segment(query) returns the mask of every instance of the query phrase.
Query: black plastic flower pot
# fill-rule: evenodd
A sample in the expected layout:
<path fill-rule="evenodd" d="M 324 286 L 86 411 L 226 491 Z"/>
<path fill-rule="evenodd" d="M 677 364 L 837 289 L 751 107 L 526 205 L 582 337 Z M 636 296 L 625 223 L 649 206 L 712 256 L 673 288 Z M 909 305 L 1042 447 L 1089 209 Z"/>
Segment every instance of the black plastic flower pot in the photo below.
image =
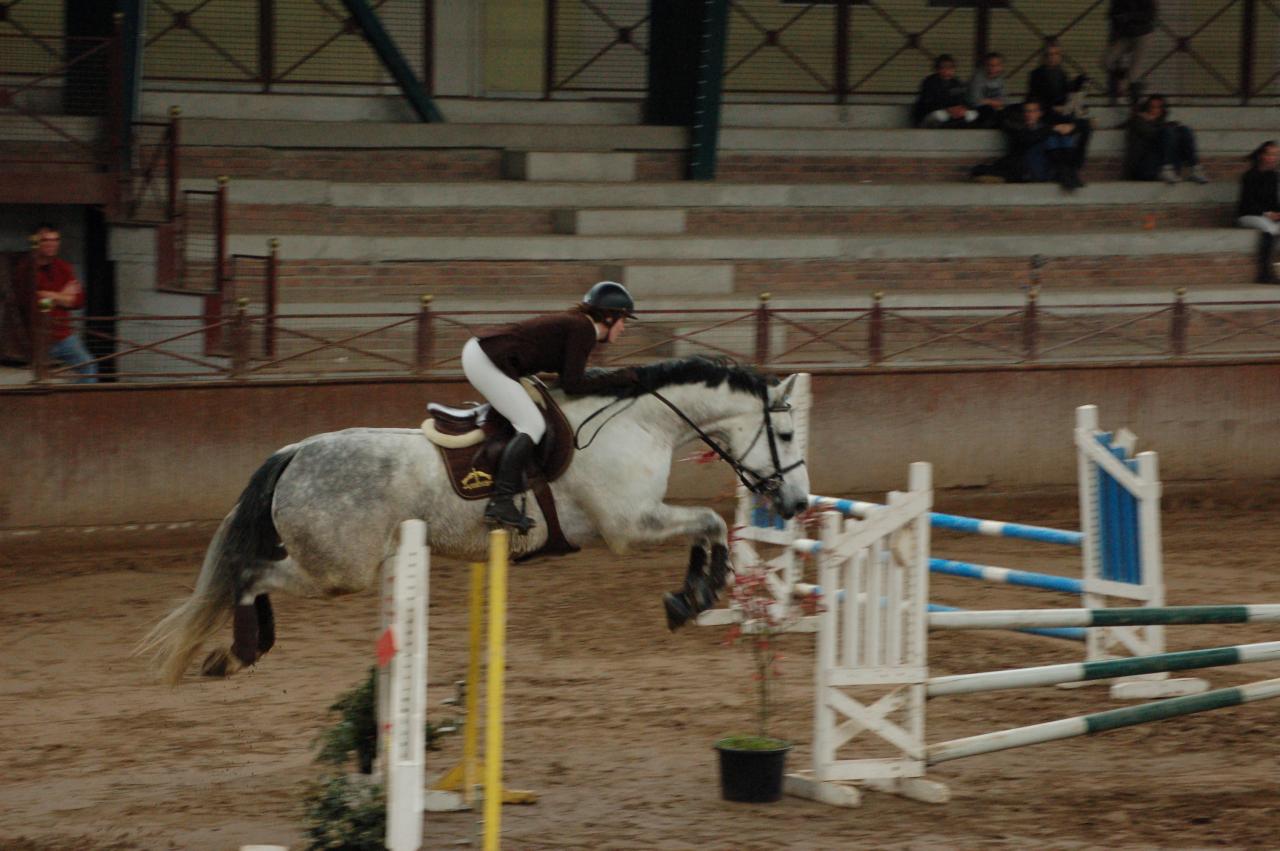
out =
<path fill-rule="evenodd" d="M 780 740 L 758 740 L 746 743 L 743 739 L 731 738 L 716 743 L 714 747 L 718 750 L 722 797 L 728 801 L 752 803 L 766 803 L 779 801 L 782 795 L 786 756 L 792 745 Z"/>

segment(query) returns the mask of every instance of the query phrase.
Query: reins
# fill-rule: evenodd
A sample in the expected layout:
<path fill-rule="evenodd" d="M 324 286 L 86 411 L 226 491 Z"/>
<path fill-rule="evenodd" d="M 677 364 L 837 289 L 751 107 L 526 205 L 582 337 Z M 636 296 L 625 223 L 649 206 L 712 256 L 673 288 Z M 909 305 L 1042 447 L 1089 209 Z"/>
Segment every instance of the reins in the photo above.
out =
<path fill-rule="evenodd" d="M 774 471 L 767 476 L 763 476 L 740 462 L 674 404 L 656 390 L 645 391 L 655 397 L 670 409 L 693 430 L 700 440 L 728 464 L 745 487 L 752 493 L 769 495 L 777 492 L 782 486 L 785 474 L 805 464 L 802 459 L 784 468 L 781 465 L 775 433 L 772 426 L 771 409 L 766 396 L 763 400 L 762 424 L 743 454 L 749 453 L 764 432 L 767 436 Z"/>

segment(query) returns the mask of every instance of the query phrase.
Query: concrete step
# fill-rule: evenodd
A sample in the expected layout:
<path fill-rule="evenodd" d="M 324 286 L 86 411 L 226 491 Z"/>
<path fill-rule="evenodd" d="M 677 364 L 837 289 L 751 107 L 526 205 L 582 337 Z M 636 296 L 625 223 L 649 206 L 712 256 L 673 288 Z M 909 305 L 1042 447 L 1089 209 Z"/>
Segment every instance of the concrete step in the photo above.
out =
<path fill-rule="evenodd" d="M 224 174 L 236 179 L 255 179 L 420 184 L 431 182 L 492 181 L 507 177 L 502 168 L 503 148 L 275 148 L 267 146 L 190 145 L 183 148 L 183 174 L 188 178 L 212 178 Z M 875 151 L 722 151 L 718 158 L 717 180 L 729 183 L 796 184 L 833 183 L 909 183 L 966 180 L 971 166 L 1001 154 L 998 142 L 970 150 L 945 148 L 904 153 L 891 147 Z M 634 157 L 634 179 L 638 181 L 683 181 L 688 154 L 683 150 L 644 149 L 626 154 Z M 1212 175 L 1238 175 L 1243 169 L 1243 157 L 1253 145 L 1226 152 L 1207 152 L 1202 159 Z M 1091 156 L 1083 174 L 1088 182 L 1115 181 L 1122 177 L 1119 154 Z M 572 174 L 554 179 L 574 181 Z M 969 135 L 956 130 L 953 136 Z"/>
<path fill-rule="evenodd" d="M 442 308 L 460 301 L 474 306 L 476 300 L 507 306 L 522 299 L 543 298 L 562 304 L 574 303 L 594 282 L 621 277 L 644 288 L 644 297 L 694 304 L 712 298 L 750 299 L 764 291 L 799 302 L 838 297 L 866 297 L 879 290 L 894 295 L 913 293 L 932 299 L 945 293 L 983 290 L 992 295 L 1019 293 L 1033 281 L 1031 256 L 988 255 L 984 256 L 750 259 L 718 262 L 633 260 L 523 261 L 452 260 L 387 262 L 342 260 L 285 261 L 281 267 L 280 290 L 283 303 L 361 303 L 382 301 L 412 305 L 421 294 L 433 294 Z M 1044 293 L 1130 289 L 1142 289 L 1162 298 L 1178 287 L 1247 286 L 1253 281 L 1254 266 L 1251 245 L 1213 252 L 1117 255 L 1055 254 L 1037 274 Z M 713 273 L 683 267 L 723 267 Z M 1257 289 L 1269 297 L 1277 291 L 1261 286 Z"/>
<path fill-rule="evenodd" d="M 678 235 L 686 232 L 686 211 L 679 209 L 582 209 L 578 210 L 556 210 L 552 212 L 554 231 L 561 234 L 594 235 Z"/>
<path fill-rule="evenodd" d="M 1026 288 L 1012 287 L 998 289 L 956 286 L 948 289 L 881 291 L 880 302 L 885 309 L 909 309 L 921 316 L 947 315 L 955 312 L 991 310 L 1016 310 L 1026 306 Z M 1118 310 L 1137 311 L 1171 305 L 1175 298 L 1174 288 L 1082 285 L 1070 288 L 1046 286 L 1038 292 L 1039 307 L 1069 315 Z M 324 317 L 329 315 L 374 314 L 413 314 L 419 311 L 421 293 L 389 293 L 374 300 L 306 298 L 306 290 L 287 289 L 277 311 L 283 315 Z M 528 288 L 511 292 L 498 309 L 489 293 L 432 294 L 431 312 L 502 310 L 513 316 L 562 310 L 566 307 L 565 295 Z M 698 311 L 749 312 L 761 305 L 757 295 L 732 293 L 701 295 L 652 293 L 640 304 L 641 322 L 658 320 L 662 312 Z M 779 311 L 833 311 L 871 308 L 876 290 L 826 290 L 808 292 L 783 290 L 769 293 L 768 308 Z M 1208 282 L 1184 290 L 1185 304 L 1237 303 L 1245 310 L 1258 301 L 1280 307 L 1280 293 L 1273 287 L 1249 283 L 1231 284 Z M 348 323 L 375 324 L 375 319 L 343 319 Z M 261 313 L 261 306 L 256 302 L 249 313 Z"/>
<path fill-rule="evenodd" d="M 702 260 L 769 261 L 831 259 L 856 260 L 935 259 L 985 257 L 1136 257 L 1251 252 L 1257 239 L 1254 231 L 1232 228 L 1212 229 L 1160 229 L 1131 233 L 1093 232 L 1078 234 L 938 234 L 927 240 L 899 235 L 781 237 L 618 237 L 614 236 L 438 237 L 291 236 L 281 240 L 280 255 L 285 260 L 402 261 L 539 261 Z M 257 253 L 261 247 L 261 237 L 234 235 L 229 240 L 231 253 Z"/>
<path fill-rule="evenodd" d="M 143 114 L 154 120 L 166 118 L 170 106 L 179 106 L 185 119 L 262 120 L 381 123 L 419 123 L 400 94 L 359 96 L 311 94 L 299 95 L 223 92 L 143 91 L 141 106 Z M 554 101 L 490 98 L 435 98 L 435 104 L 449 124 L 625 125 L 641 125 L 642 107 L 640 100 L 602 100 Z M 902 97 L 895 103 L 869 103 L 855 101 L 847 104 L 781 103 L 760 104 L 758 96 L 748 102 L 728 101 L 721 110 L 723 128 L 822 128 L 895 129 L 909 126 L 911 97 Z M 1198 130 L 1276 128 L 1273 106 L 1177 105 L 1177 119 Z M 1107 106 L 1094 103 L 1089 106 L 1090 118 L 1103 127 L 1118 125 L 1127 116 L 1128 106 Z"/>
<path fill-rule="evenodd" d="M 296 121 L 236 119 L 195 119 L 182 122 L 181 137 L 184 145 L 197 146 L 284 148 L 289 149 L 510 149 L 547 151 L 682 150 L 688 146 L 688 129 L 678 127 L 601 125 L 570 126 L 564 125 L 419 123 Z"/>
<path fill-rule="evenodd" d="M 786 152 L 790 154 L 824 154 L 901 156 L 907 154 L 930 157 L 979 157 L 1000 154 L 1004 148 L 1003 135 L 996 130 L 849 129 L 745 128 L 727 128 L 720 133 L 719 150 L 721 154 L 744 152 Z M 1197 130 L 1195 134 L 1198 149 L 1202 155 L 1235 154 L 1242 156 L 1252 150 L 1260 141 L 1259 130 Z M 1096 125 L 1089 149 L 1091 156 L 1122 156 L 1124 149 L 1124 130 L 1106 125 Z"/>
<path fill-rule="evenodd" d="M 904 98 L 902 102 L 889 104 L 853 103 L 844 105 L 826 104 L 770 104 L 766 109 L 755 103 L 726 103 L 722 110 L 722 126 L 726 128 L 803 128 L 898 129 L 909 127 L 911 106 L 910 99 Z M 1198 131 L 1219 130 L 1257 130 L 1274 129 L 1277 125 L 1277 117 L 1273 106 L 1178 105 L 1177 119 Z M 1090 102 L 1088 109 L 1090 119 L 1099 127 L 1115 127 L 1126 119 L 1129 111 L 1127 105 L 1105 106 Z"/>
<path fill-rule="evenodd" d="M 232 204 L 325 205 L 347 208 L 632 208 L 825 208 L 970 207 L 980 202 L 984 206 L 1017 207 L 1046 206 L 1056 208 L 1115 204 L 1188 205 L 1235 202 L 1238 190 L 1236 181 L 1245 164 L 1235 163 L 1234 170 L 1217 175 L 1211 184 L 1098 181 L 1079 192 L 1065 193 L 1053 184 L 975 185 L 966 181 L 923 186 L 916 184 L 780 184 L 688 181 L 665 183 L 603 184 L 587 182 L 519 183 L 500 181 L 439 183 L 369 183 L 322 180 L 233 180 L 229 186 Z M 217 185 L 212 178 L 186 178 L 181 188 L 211 190 Z"/>
<path fill-rule="evenodd" d="M 1120 230 L 1214 228 L 1231 225 L 1234 217 L 1234 200 L 1197 203 L 1072 204 L 1067 208 L 1047 205 L 1011 206 L 969 204 L 965 206 L 825 207 L 711 207 L 566 210 L 552 207 L 352 207 L 286 204 L 230 204 L 230 231 L 243 235 L 282 236 L 286 235 L 379 236 L 525 236 L 558 234 L 599 235 L 671 235 L 708 236 L 856 234 L 1017 233 L 1087 232 L 1101 229 Z M 193 232 L 209 232 L 212 222 L 195 222 Z"/>
<path fill-rule="evenodd" d="M 715 264 L 673 264 L 632 263 L 604 268 L 606 279 L 621 282 L 638 298 L 649 299 L 653 297 L 670 296 L 694 297 L 724 295 L 734 292 L 734 265 L 729 263 Z"/>
<path fill-rule="evenodd" d="M 143 114 L 158 119 L 167 116 L 170 106 L 179 106 L 185 119 L 243 119 L 330 122 L 417 123 L 416 117 L 401 95 L 371 95 L 359 96 L 310 94 L 294 96 L 275 94 L 216 92 L 144 91 L 141 105 Z M 554 101 L 484 98 L 434 98 L 437 107 L 449 124 L 636 125 L 640 124 L 642 104 L 638 101 Z"/>
<path fill-rule="evenodd" d="M 503 153 L 503 176 L 513 180 L 538 181 L 630 182 L 636 180 L 636 155 L 632 153 L 608 153 L 584 151 L 509 151 Z"/>

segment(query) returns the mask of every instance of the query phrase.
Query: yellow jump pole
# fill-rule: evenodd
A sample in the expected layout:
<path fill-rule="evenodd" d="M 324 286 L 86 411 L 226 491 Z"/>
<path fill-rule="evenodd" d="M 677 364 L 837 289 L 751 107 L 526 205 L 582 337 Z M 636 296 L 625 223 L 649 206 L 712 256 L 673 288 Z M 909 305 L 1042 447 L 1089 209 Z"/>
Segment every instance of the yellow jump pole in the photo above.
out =
<path fill-rule="evenodd" d="M 508 533 L 500 528 L 490 532 L 489 551 L 489 639 L 485 764 L 484 820 L 484 851 L 497 851 L 500 847 L 500 824 L 503 799 L 502 776 L 502 749 L 503 739 L 502 716 L 504 681 L 508 551 Z"/>
<path fill-rule="evenodd" d="M 486 564 L 482 562 L 471 563 L 469 643 L 469 655 L 465 699 L 466 722 L 464 728 L 463 767 L 463 800 L 469 806 L 474 803 L 475 789 L 479 782 L 478 769 L 480 668 L 484 633 Z"/>

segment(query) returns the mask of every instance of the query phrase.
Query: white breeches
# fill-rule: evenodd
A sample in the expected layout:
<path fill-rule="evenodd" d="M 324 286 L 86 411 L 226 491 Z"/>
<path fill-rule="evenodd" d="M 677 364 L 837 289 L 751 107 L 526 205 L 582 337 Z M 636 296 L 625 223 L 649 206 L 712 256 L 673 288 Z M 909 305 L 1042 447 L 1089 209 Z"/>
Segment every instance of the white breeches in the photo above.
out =
<path fill-rule="evenodd" d="M 461 362 L 465 377 L 470 383 L 495 409 L 509 420 L 517 431 L 528 435 L 536 445 L 545 434 L 545 421 L 542 413 L 522 385 L 499 370 L 485 353 L 476 338 L 472 338 L 463 346 Z"/>
<path fill-rule="evenodd" d="M 1280 235 L 1280 222 L 1273 221 L 1265 216 L 1243 216 L 1236 219 L 1239 226 L 1256 229 L 1275 236 Z"/>

